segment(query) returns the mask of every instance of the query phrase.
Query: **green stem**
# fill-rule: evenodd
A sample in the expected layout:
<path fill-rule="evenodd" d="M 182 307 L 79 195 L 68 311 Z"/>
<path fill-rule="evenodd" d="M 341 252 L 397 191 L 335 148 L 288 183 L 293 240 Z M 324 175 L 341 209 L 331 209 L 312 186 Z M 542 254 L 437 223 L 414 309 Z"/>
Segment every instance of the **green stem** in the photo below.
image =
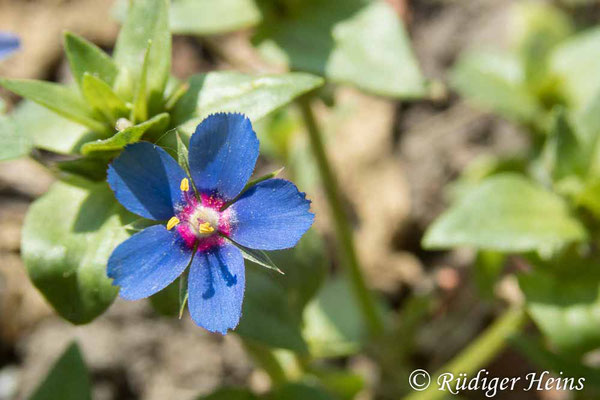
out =
<path fill-rule="evenodd" d="M 374 297 L 367 287 L 361 269 L 355 248 L 352 229 L 343 206 L 336 178 L 332 169 L 325 150 L 322 136 L 311 108 L 309 98 L 300 98 L 299 103 L 309 136 L 312 151 L 317 163 L 323 186 L 332 215 L 338 242 L 338 247 L 342 263 L 347 268 L 347 274 L 364 318 L 372 336 L 377 336 L 383 332 L 384 326 L 383 320 L 376 307 Z"/>
<path fill-rule="evenodd" d="M 437 384 L 438 377 L 443 373 L 450 373 L 456 376 L 461 373 L 471 374 L 483 367 L 495 357 L 505 346 L 508 339 L 520 330 L 526 319 L 526 315 L 523 308 L 510 308 L 489 327 L 472 343 L 452 360 L 441 368 L 438 372 L 431 377 L 431 384 L 425 391 L 419 392 L 415 392 L 405 397 L 404 400 L 434 400 L 442 398 L 449 395 L 448 391 L 440 390 Z"/>

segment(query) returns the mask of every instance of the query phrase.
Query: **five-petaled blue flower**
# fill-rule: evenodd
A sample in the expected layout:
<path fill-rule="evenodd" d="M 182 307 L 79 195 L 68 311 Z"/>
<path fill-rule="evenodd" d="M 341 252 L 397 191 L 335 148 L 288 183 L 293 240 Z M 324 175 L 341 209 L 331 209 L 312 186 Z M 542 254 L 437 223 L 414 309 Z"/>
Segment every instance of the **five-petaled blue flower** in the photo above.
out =
<path fill-rule="evenodd" d="M 259 153 L 259 143 L 249 120 L 243 114 L 212 114 L 198 125 L 189 142 L 189 178 L 176 161 L 161 148 L 148 142 L 140 142 L 126 147 L 122 154 L 113 161 L 108 170 L 108 182 L 119 202 L 130 211 L 145 218 L 169 222 L 147 228 L 129 238 L 114 250 L 108 261 L 108 276 L 114 279 L 113 284 L 120 286 L 120 297 L 129 300 L 137 300 L 153 295 L 170 284 L 190 266 L 188 281 L 188 303 L 192 319 L 207 330 L 223 334 L 236 327 L 240 319 L 245 283 L 244 261 L 241 251 L 229 239 L 248 248 L 264 250 L 275 250 L 293 247 L 313 223 L 314 215 L 309 211 L 310 202 L 291 182 L 280 179 L 264 180 L 241 193 L 253 172 Z M 224 204 L 238 198 L 226 209 Z"/>
<path fill-rule="evenodd" d="M 20 46 L 20 41 L 19 37 L 13 34 L 5 32 L 0 32 L 0 60 L 6 57 L 13 52 L 17 50 Z"/>

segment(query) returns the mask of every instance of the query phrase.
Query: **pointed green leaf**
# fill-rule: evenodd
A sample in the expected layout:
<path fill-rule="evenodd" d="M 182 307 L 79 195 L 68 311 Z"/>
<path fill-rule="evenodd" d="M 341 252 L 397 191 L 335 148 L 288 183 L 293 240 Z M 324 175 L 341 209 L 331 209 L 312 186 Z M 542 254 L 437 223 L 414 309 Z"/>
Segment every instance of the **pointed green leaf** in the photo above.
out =
<path fill-rule="evenodd" d="M 12 117 L 3 115 L 0 114 L 0 161 L 10 160 L 28 155 L 30 153 L 32 146 L 30 139 L 21 132 Z"/>
<path fill-rule="evenodd" d="M 81 324 L 89 322 L 104 312 L 119 292 L 105 273 L 108 258 L 114 248 L 129 236 L 123 226 L 136 219 L 117 203 L 112 192 L 106 183 L 93 183 L 81 181 L 76 185 L 56 181 L 47 193 L 32 204 L 25 218 L 22 237 L 22 255 L 31 281 L 60 315 L 72 323 Z"/>
<path fill-rule="evenodd" d="M 511 252 L 523 252 L 532 250 L 549 249 L 566 243 L 586 240 L 586 230 L 578 220 L 571 215 L 567 206 L 562 198 L 534 184 L 524 177 L 514 174 L 507 173 L 494 176 L 483 181 L 477 188 L 473 189 L 465 195 L 430 226 L 423 239 L 423 247 L 430 249 L 441 249 L 459 246 L 472 246 L 483 249 Z"/>
<path fill-rule="evenodd" d="M 70 65 L 71 71 L 77 83 L 81 87 L 84 74 L 86 73 L 90 74 L 106 83 L 111 87 L 118 73 L 118 69 L 111 58 L 101 49 L 89 41 L 70 32 L 66 32 L 64 36 L 64 45 L 66 54 Z"/>
<path fill-rule="evenodd" d="M 90 377 L 82 355 L 77 344 L 73 342 L 55 363 L 43 381 L 34 393 L 28 400 L 92 400 L 92 390 Z"/>
<path fill-rule="evenodd" d="M 150 108 L 154 109 L 161 100 L 169 76 L 171 65 L 171 35 L 169 31 L 168 18 L 169 0 L 137 0 L 131 3 L 127 16 L 116 43 L 114 57 L 118 65 L 124 67 L 135 81 L 139 80 L 142 74 L 142 67 L 145 53 L 148 45 L 148 41 L 152 41 L 152 48 L 148 56 L 147 86 L 150 100 Z"/>
<path fill-rule="evenodd" d="M 72 122 L 49 110 L 29 100 L 25 100 L 20 103 L 12 114 L 12 117 L 18 131 L 29 138 L 35 147 L 61 154 L 78 154 L 81 146 L 85 142 L 98 139 L 102 136 L 91 131 L 87 128 L 79 124 Z"/>
<path fill-rule="evenodd" d="M 166 113 L 162 113 L 143 123 L 129 127 L 122 131 L 107 139 L 87 143 L 81 148 L 82 154 L 86 155 L 94 152 L 105 151 L 113 151 L 120 150 L 128 144 L 138 142 L 144 134 L 150 131 L 160 132 L 165 130 L 169 122 L 169 115 Z"/>
<path fill-rule="evenodd" d="M 124 117 L 128 115 L 129 110 L 125 102 L 118 97 L 107 83 L 93 75 L 86 72 L 83 76 L 81 84 L 81 89 L 84 97 L 90 106 L 105 117 L 109 123 L 114 124 L 118 118 Z"/>
<path fill-rule="evenodd" d="M 23 79 L 0 79 L 0 85 L 13 92 L 19 95 L 37 103 L 73 121 L 83 125 L 97 132 L 103 132 L 106 128 L 102 123 L 95 119 L 95 115 L 92 111 L 78 94 L 65 86 L 54 83 L 43 81 Z"/>
<path fill-rule="evenodd" d="M 324 81 L 320 78 L 312 75 L 301 73 L 295 73 L 255 76 L 234 72 L 214 72 L 196 76 L 190 78 L 190 88 L 174 108 L 173 117 L 176 125 L 184 124 L 181 128 L 187 135 L 191 135 L 199 123 L 210 114 L 217 112 L 237 112 L 242 113 L 249 117 L 252 121 L 256 121 L 278 108 L 290 102 L 297 97 L 322 85 Z"/>

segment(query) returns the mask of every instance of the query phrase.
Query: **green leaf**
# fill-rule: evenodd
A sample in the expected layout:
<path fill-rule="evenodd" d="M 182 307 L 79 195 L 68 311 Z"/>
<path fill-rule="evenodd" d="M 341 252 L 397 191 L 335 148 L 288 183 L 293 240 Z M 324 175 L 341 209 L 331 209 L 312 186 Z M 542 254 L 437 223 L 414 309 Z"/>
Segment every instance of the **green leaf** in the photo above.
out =
<path fill-rule="evenodd" d="M 155 110 L 162 101 L 163 94 L 169 77 L 171 65 L 171 37 L 168 24 L 169 0 L 135 0 L 129 10 L 124 25 L 121 30 L 115 46 L 114 57 L 117 64 L 126 69 L 134 81 L 139 81 L 142 74 L 142 67 L 145 54 L 149 40 L 153 43 L 148 55 L 147 87 L 149 94 L 149 104 L 151 110 Z"/>
<path fill-rule="evenodd" d="M 227 387 L 218 388 L 218 389 L 212 393 L 208 395 L 198 397 L 197 400 L 258 400 L 258 398 L 251 392 L 247 389 L 243 388 Z"/>
<path fill-rule="evenodd" d="M 6 79 L 0 78 L 0 85 L 9 90 L 19 95 L 37 103 L 62 116 L 87 127 L 97 132 L 105 132 L 105 126 L 100 122 L 96 120 L 93 112 L 76 92 L 62 85 L 54 83 L 43 81 L 23 79 Z"/>
<path fill-rule="evenodd" d="M 169 115 L 166 113 L 162 113 L 140 124 L 129 127 L 107 139 L 86 143 L 81 149 L 82 153 L 87 155 L 94 152 L 105 151 L 116 151 L 121 149 L 128 144 L 138 142 L 146 132 L 150 131 L 159 132 L 164 131 L 168 125 L 169 121 Z"/>
<path fill-rule="evenodd" d="M 554 180 L 557 181 L 573 175 L 578 175 L 583 176 L 586 171 L 587 161 L 589 158 L 589 149 L 581 145 L 567 118 L 566 111 L 562 108 L 557 108 L 554 113 L 551 130 L 544 149 L 546 165 Z"/>
<path fill-rule="evenodd" d="M 191 175 L 189 168 L 189 162 L 188 153 L 189 155 L 188 149 L 182 138 L 182 135 L 177 130 L 176 134 L 177 148 L 177 159 L 179 164 L 190 177 Z"/>
<path fill-rule="evenodd" d="M 600 28 L 593 28 L 576 35 L 565 41 L 555 48 L 551 55 L 550 64 L 551 71 L 557 75 L 562 81 L 562 88 L 571 106 L 576 109 L 583 107 L 596 96 L 600 89 L 600 76 L 597 72 L 600 68 L 600 60 L 596 55 L 600 50 Z"/>
<path fill-rule="evenodd" d="M 189 295 L 188 290 L 189 286 L 188 285 L 188 276 L 190 270 L 186 269 L 179 279 L 178 302 L 178 316 L 180 320 L 183 315 L 188 299 Z"/>
<path fill-rule="evenodd" d="M 309 345 L 310 353 L 313 357 L 334 357 L 354 354 L 360 350 L 366 333 L 356 300 L 348 284 L 347 279 L 338 278 L 327 282 L 314 301 L 308 304 L 304 312 L 304 322 L 303 335 Z"/>
<path fill-rule="evenodd" d="M 254 265 L 250 265 L 246 268 L 247 276 L 246 292 L 240 325 L 236 331 L 240 335 L 268 346 L 284 348 L 299 352 L 305 353 L 307 348 L 300 332 L 300 327 L 302 311 L 307 303 L 314 297 L 324 280 L 327 269 L 325 252 L 322 243 L 322 239 L 311 229 L 300 241 L 296 248 L 280 251 L 270 252 L 270 256 L 285 273 L 284 277 Z"/>
<path fill-rule="evenodd" d="M 600 332 L 597 328 L 600 321 L 600 261 L 597 256 L 583 256 L 571 250 L 563 253 L 548 261 L 534 260 L 535 268 L 531 272 L 519 274 L 519 284 L 525 296 L 528 312 L 539 328 L 555 347 L 562 351 L 578 354 L 582 354 L 600 346 Z"/>
<path fill-rule="evenodd" d="M 0 114 L 0 161 L 10 160 L 28 155 L 30 153 L 32 146 L 31 142 L 27 136 L 23 135 L 22 131 L 18 129 L 18 127 L 12 117 L 7 116 Z"/>
<path fill-rule="evenodd" d="M 90 106 L 105 117 L 110 124 L 114 124 L 118 118 L 124 117 L 128 115 L 129 110 L 125 102 L 118 97 L 107 83 L 100 79 L 86 72 L 83 75 L 81 85 L 82 94 Z"/>
<path fill-rule="evenodd" d="M 393 8 L 384 1 L 368 2 L 357 0 L 349 0 L 342 2 L 317 1 L 304 3 L 302 8 L 289 10 L 283 15 L 277 10 L 267 13 L 255 40 L 268 59 L 270 51 L 278 59 L 284 58 L 291 69 L 309 72 L 325 76 L 333 81 L 351 84 L 368 91 L 383 95 L 402 98 L 422 97 L 425 93 L 424 81 L 415 58 L 411 50 L 405 27 Z"/>
<path fill-rule="evenodd" d="M 568 16 L 558 8 L 547 3 L 527 2 L 520 2 L 513 5 L 513 13 L 514 27 L 511 31 L 515 49 L 524 62 L 527 80 L 529 84 L 538 85 L 547 78 L 547 59 L 552 49 L 563 40 L 572 34 L 573 28 L 571 21 Z"/>
<path fill-rule="evenodd" d="M 415 57 L 411 49 L 409 39 L 402 21 L 398 16 L 392 6 L 385 2 L 376 1 L 360 11 L 357 15 L 336 25 L 332 32 L 335 43 L 325 68 L 325 75 L 333 81 L 356 85 L 360 88 L 381 95 L 400 98 L 420 98 L 426 94 L 424 80 Z"/>
<path fill-rule="evenodd" d="M 43 107 L 31 101 L 23 100 L 15 110 L 12 115 L 17 131 L 29 138 L 35 147 L 46 150 L 62 154 L 77 154 L 82 144 L 88 141 L 99 139 L 101 136 L 95 133 L 89 131 L 89 129 L 79 124 L 74 123 Z"/>
<path fill-rule="evenodd" d="M 169 14 L 170 28 L 172 33 L 194 35 L 212 35 L 230 32 L 256 25 L 261 19 L 261 12 L 253 0 L 176 0 L 171 3 Z M 127 4 L 126 0 L 121 0 L 116 2 L 114 13 L 119 20 L 123 20 L 127 10 Z"/>
<path fill-rule="evenodd" d="M 187 135 L 191 135 L 199 123 L 210 114 L 218 112 L 236 112 L 243 113 L 254 122 L 280 107 L 290 102 L 295 98 L 322 85 L 324 80 L 312 75 L 301 73 L 295 73 L 255 76 L 234 72 L 212 72 L 207 74 L 197 75 L 190 79 L 190 88 L 177 104 L 173 111 L 174 125 L 184 124 L 180 127 Z"/>
<path fill-rule="evenodd" d="M 542 109 L 535 97 L 526 89 L 524 68 L 519 59 L 512 55 L 494 52 L 467 52 L 462 55 L 452 69 L 450 79 L 451 86 L 463 96 L 477 105 L 487 110 L 496 112 L 507 118 L 526 123 L 535 121 L 541 117 Z"/>
<path fill-rule="evenodd" d="M 431 249 L 440 249 L 458 246 L 472 246 L 483 249 L 511 252 L 522 252 L 532 250 L 550 249 L 566 243 L 581 241 L 586 238 L 586 231 L 579 221 L 571 216 L 565 202 L 558 196 L 534 184 L 524 177 L 514 174 L 500 174 L 484 180 L 477 188 L 470 191 L 448 210 L 441 215 L 428 229 L 423 240 L 423 247 Z"/>
<path fill-rule="evenodd" d="M 235 332 L 243 337 L 262 343 L 270 347 L 283 348 L 300 353 L 307 353 L 307 348 L 300 331 L 298 318 L 291 312 L 286 292 L 282 285 L 274 280 L 283 278 L 276 278 L 267 274 L 265 270 L 254 268 L 246 268 L 246 286 L 241 321 Z"/>
<path fill-rule="evenodd" d="M 132 217 L 116 201 L 112 192 L 105 183 L 93 183 L 81 181 L 78 186 L 61 182 L 54 183 L 48 192 L 32 204 L 26 216 L 23 228 L 21 249 L 24 261 L 31 280 L 57 312 L 64 318 L 75 324 L 81 324 L 89 322 L 104 312 L 114 299 L 118 291 L 106 274 L 106 265 L 109 256 L 116 245 L 125 240 L 129 236 L 124 227 Z"/>
<path fill-rule="evenodd" d="M 222 0 L 218 1 L 210 0 L 179 0 L 172 3 L 170 11 L 170 27 L 172 32 L 182 34 L 212 35 L 225 33 L 253 26 L 260 22 L 261 18 L 260 11 L 253 0 Z"/>
<path fill-rule="evenodd" d="M 92 396 L 92 389 L 89 374 L 81 353 L 77 344 L 72 343 L 55 363 L 44 380 L 28 400 L 91 400 Z"/>
<path fill-rule="evenodd" d="M 118 73 L 118 69 L 111 58 L 101 49 L 89 41 L 70 32 L 66 32 L 64 36 L 64 44 L 65 50 L 70 66 L 71 71 L 77 83 L 81 88 L 84 74 L 86 73 L 90 74 L 104 82 L 108 85 L 112 86 Z"/>

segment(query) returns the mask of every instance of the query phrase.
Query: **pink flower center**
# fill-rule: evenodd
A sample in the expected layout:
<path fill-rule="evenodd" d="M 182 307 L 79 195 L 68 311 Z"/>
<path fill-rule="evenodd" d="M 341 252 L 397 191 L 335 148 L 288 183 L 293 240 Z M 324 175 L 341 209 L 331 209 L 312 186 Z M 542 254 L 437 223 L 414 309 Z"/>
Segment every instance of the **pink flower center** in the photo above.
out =
<path fill-rule="evenodd" d="M 222 235 L 228 236 L 231 230 L 232 210 L 228 208 L 222 212 L 220 211 L 225 202 L 213 196 L 202 194 L 199 201 L 192 192 L 186 191 L 184 194 L 184 203 L 176 216 L 179 220 L 177 230 L 188 247 L 193 248 L 197 245 L 199 251 L 205 251 L 216 246 L 222 245 L 226 240 Z"/>

